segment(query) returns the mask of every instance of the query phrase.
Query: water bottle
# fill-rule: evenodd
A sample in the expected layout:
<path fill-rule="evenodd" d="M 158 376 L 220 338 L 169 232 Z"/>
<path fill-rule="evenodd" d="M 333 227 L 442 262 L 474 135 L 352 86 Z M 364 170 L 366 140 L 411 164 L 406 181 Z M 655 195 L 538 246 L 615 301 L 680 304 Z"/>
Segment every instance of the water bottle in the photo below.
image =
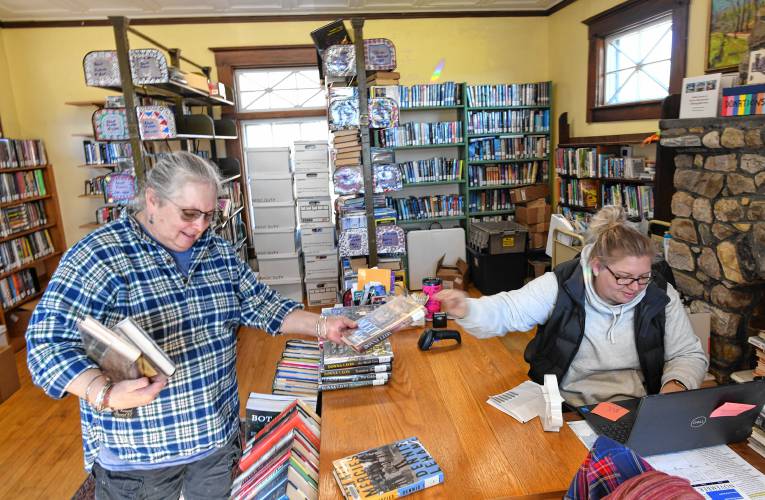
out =
<path fill-rule="evenodd" d="M 672 235 L 667 231 L 666 231 L 663 236 L 663 247 L 664 257 L 665 261 L 668 261 L 669 248 L 671 239 L 672 239 Z"/>

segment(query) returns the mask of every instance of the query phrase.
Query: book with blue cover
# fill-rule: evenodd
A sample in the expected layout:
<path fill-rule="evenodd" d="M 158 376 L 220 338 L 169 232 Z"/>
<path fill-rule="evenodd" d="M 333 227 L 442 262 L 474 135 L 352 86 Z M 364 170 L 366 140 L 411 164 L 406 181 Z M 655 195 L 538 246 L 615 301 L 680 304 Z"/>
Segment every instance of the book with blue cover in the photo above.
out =
<path fill-rule="evenodd" d="M 439 465 L 415 436 L 379 447 L 367 450 L 333 461 L 333 474 L 343 494 L 346 499 L 375 499 L 382 498 L 389 499 L 402 497 L 444 482 L 444 475 Z"/>

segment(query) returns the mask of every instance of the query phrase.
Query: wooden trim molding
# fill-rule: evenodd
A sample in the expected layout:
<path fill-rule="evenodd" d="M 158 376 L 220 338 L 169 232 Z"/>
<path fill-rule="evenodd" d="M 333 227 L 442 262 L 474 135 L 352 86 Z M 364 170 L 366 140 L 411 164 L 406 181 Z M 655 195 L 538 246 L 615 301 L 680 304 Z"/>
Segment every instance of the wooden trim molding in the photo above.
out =
<path fill-rule="evenodd" d="M 679 93 L 686 70 L 688 31 L 689 0 L 653 0 L 649 2 L 642 0 L 629 0 L 583 21 L 588 27 L 589 44 L 588 59 L 587 106 L 587 123 L 630 120 L 657 119 L 661 116 L 661 101 L 645 101 L 615 105 L 602 105 L 604 91 L 605 55 L 605 38 L 610 35 L 621 32 L 670 13 L 672 17 L 672 50 L 669 89 L 669 94 Z"/>
<path fill-rule="evenodd" d="M 367 12 L 351 13 L 347 12 L 311 14 L 263 15 L 201 16 L 191 16 L 148 18 L 131 18 L 130 24 L 134 26 L 188 24 L 217 24 L 242 23 L 330 21 L 343 18 L 356 17 L 367 20 L 384 19 L 464 18 L 521 17 L 548 17 L 577 0 L 564 0 L 545 10 L 504 10 L 482 11 L 444 11 L 422 12 L 399 12 L 381 13 Z M 0 28 L 44 28 L 77 27 L 91 27 L 112 26 L 108 19 L 69 19 L 67 20 L 46 20 L 0 21 Z"/>

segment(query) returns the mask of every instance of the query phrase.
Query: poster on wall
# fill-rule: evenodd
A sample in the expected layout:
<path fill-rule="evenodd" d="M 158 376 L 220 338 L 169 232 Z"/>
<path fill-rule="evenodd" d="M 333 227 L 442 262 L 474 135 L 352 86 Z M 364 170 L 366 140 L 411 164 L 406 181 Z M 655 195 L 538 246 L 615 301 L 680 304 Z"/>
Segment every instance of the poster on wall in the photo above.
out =
<path fill-rule="evenodd" d="M 705 68 L 707 73 L 736 71 L 739 64 L 746 55 L 748 50 L 748 40 L 757 17 L 757 11 L 764 6 L 761 0 L 711 0 L 711 8 L 707 33 L 706 46 L 706 59 Z"/>
<path fill-rule="evenodd" d="M 693 118 L 716 117 L 718 113 L 721 91 L 721 73 L 714 74 L 697 77 L 684 78 L 683 83 L 680 107 L 679 118 Z"/>

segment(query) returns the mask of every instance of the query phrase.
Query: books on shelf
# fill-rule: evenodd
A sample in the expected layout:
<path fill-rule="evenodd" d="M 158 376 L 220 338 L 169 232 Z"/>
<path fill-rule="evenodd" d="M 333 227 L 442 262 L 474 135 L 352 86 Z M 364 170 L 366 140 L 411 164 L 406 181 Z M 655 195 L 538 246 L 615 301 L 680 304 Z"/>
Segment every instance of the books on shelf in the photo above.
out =
<path fill-rule="evenodd" d="M 440 217 L 456 217 L 464 215 L 464 199 L 463 195 L 450 194 L 452 195 L 438 195 L 417 197 L 411 196 L 407 198 L 395 198 L 389 197 L 385 199 L 389 207 L 395 209 L 397 220 L 406 221 L 413 220 L 428 219 Z"/>
<path fill-rule="evenodd" d="M 116 381 L 163 375 L 170 378 L 175 371 L 175 364 L 157 344 L 148 333 L 144 330 L 129 316 L 110 328 L 90 316 L 85 316 L 78 324 L 86 354 L 101 367 L 103 372 Z"/>
<path fill-rule="evenodd" d="M 471 192 L 469 195 L 469 202 L 468 207 L 471 212 L 499 211 L 504 210 L 512 210 L 516 207 L 511 200 L 510 189 L 494 189 L 485 191 Z"/>
<path fill-rule="evenodd" d="M 528 135 L 520 137 L 495 137 L 473 138 L 469 139 L 468 148 L 468 157 L 470 161 L 495 160 L 506 160 L 536 158 L 546 158 L 549 153 L 549 137 L 545 135 L 537 136 L 531 136 Z"/>
<path fill-rule="evenodd" d="M 47 215 L 42 201 L 33 201 L 0 209 L 0 237 L 7 237 L 26 230 L 45 225 L 48 223 Z"/>
<path fill-rule="evenodd" d="M 51 254 L 55 252 L 54 245 L 49 231 L 45 229 L 0 244 L 0 272 L 6 272 L 20 267 L 35 260 Z"/>
<path fill-rule="evenodd" d="M 462 142 L 462 122 L 458 121 L 451 122 L 413 123 L 402 123 L 397 126 L 384 129 L 377 129 L 373 131 L 379 145 L 383 147 L 402 147 L 409 146 L 458 144 Z"/>
<path fill-rule="evenodd" d="M 414 85 L 409 87 L 403 86 L 399 87 L 400 101 L 400 109 L 415 109 L 422 107 L 456 106 L 462 104 L 461 85 L 454 82 L 445 82 L 441 83 Z"/>
<path fill-rule="evenodd" d="M 547 172 L 547 160 L 521 163 L 493 165 L 489 164 L 485 165 L 470 165 L 468 168 L 468 185 L 474 187 L 500 185 L 529 184 L 546 181 L 540 174 Z"/>
<path fill-rule="evenodd" d="M 397 167 L 401 173 L 401 177 L 405 185 L 423 182 L 461 181 L 464 161 L 456 158 L 435 157 L 433 158 L 398 163 Z"/>
<path fill-rule="evenodd" d="M 505 133 L 545 133 L 550 131 L 550 116 L 549 109 L 523 109 L 519 110 L 483 111 L 468 111 L 468 134 Z"/>
<path fill-rule="evenodd" d="M 39 169 L 4 173 L 0 174 L 0 202 L 8 202 L 33 197 L 45 196 L 48 193 L 43 175 L 43 170 Z"/>
<path fill-rule="evenodd" d="M 132 155 L 131 144 L 128 142 L 100 142 L 88 140 L 83 140 L 83 147 L 85 163 L 89 165 L 115 164 L 119 162 L 125 162 L 132 161 Z"/>
<path fill-rule="evenodd" d="M 231 498 L 239 499 L 262 498 L 291 498 L 314 499 L 318 497 L 318 484 L 320 433 L 321 418 L 307 405 L 299 399 L 289 405 L 247 442 L 238 466 L 241 473 L 232 483 Z"/>
<path fill-rule="evenodd" d="M 536 83 L 526 83 L 491 85 L 467 85 L 467 105 L 470 107 L 501 106 L 549 106 L 551 93 L 550 90 L 550 82 L 540 82 Z"/>
<path fill-rule="evenodd" d="M 370 449 L 333 461 L 333 474 L 343 494 L 346 499 L 383 498 L 395 498 L 405 496 L 444 482 L 444 474 L 435 460 L 415 436 L 382 446 Z"/>
<path fill-rule="evenodd" d="M 40 291 L 40 287 L 36 271 L 33 267 L 32 269 L 25 269 L 20 271 L 0 280 L 0 296 L 3 308 L 8 308 L 36 294 Z"/>
<path fill-rule="evenodd" d="M 14 168 L 36 166 L 46 166 L 48 161 L 46 152 L 42 140 L 30 139 L 7 139 L 0 138 L 0 168 Z"/>

